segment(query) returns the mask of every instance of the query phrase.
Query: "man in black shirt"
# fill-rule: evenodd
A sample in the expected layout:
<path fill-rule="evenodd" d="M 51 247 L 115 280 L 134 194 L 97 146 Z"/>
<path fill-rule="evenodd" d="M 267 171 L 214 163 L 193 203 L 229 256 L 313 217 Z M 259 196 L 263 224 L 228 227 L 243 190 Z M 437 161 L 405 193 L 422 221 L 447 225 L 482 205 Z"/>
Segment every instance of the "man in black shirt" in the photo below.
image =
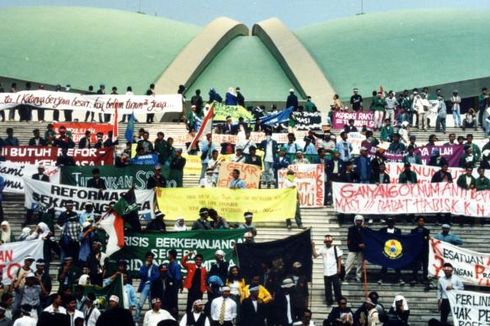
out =
<path fill-rule="evenodd" d="M 75 164 L 75 163 L 74 159 L 70 156 L 68 154 L 68 148 L 62 148 L 62 152 L 60 156 L 59 155 L 56 162 L 56 166 L 74 166 Z"/>
<path fill-rule="evenodd" d="M 46 140 L 41 137 L 40 138 L 40 133 L 39 129 L 34 129 L 33 132 L 34 137 L 30 139 L 28 145 L 31 146 L 36 146 L 40 147 L 42 146 L 46 146 Z"/>
<path fill-rule="evenodd" d="M 38 173 L 32 175 L 32 179 L 41 181 L 48 182 L 50 181 L 48 176 L 44 174 L 45 169 L 43 165 L 40 164 L 38 167 Z"/>
<path fill-rule="evenodd" d="M 413 266 L 413 272 L 412 279 L 410 283 L 411 287 L 415 285 L 417 281 L 417 274 L 420 269 L 420 265 L 422 265 L 423 272 L 422 277 L 422 281 L 425 285 L 426 292 L 429 288 L 428 275 L 428 254 L 429 246 L 430 230 L 425 227 L 425 219 L 422 215 L 416 218 L 417 225 L 418 226 L 411 230 L 411 234 L 423 233 L 424 239 L 424 248 L 421 253 L 418 257 Z"/>
<path fill-rule="evenodd" d="M 361 95 L 358 94 L 358 89 L 356 88 L 353 89 L 353 94 L 350 99 L 350 101 L 352 109 L 353 110 L 356 112 L 360 111 L 362 108 L 362 103 L 363 99 Z"/>
<path fill-rule="evenodd" d="M 103 190 L 107 189 L 106 186 L 105 180 L 100 177 L 100 171 L 98 168 L 94 168 L 92 171 L 92 178 L 87 181 L 87 187 L 90 188 L 94 188 L 98 189 Z"/>

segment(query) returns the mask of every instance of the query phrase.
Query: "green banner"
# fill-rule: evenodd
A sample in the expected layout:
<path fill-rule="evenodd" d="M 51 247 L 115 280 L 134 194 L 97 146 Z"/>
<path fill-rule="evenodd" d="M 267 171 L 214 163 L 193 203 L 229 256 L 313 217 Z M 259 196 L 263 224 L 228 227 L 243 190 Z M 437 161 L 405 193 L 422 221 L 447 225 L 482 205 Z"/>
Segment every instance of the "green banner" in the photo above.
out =
<path fill-rule="evenodd" d="M 98 166 L 101 178 L 105 180 L 106 186 L 109 189 L 130 189 L 134 182 L 136 189 L 146 189 L 146 184 L 149 178 L 154 175 L 153 171 L 154 167 L 149 165 L 143 165 L 131 166 L 132 165 L 124 167 L 106 166 Z M 92 176 L 92 171 L 94 167 L 88 166 L 65 166 L 61 168 L 61 184 L 84 187 L 87 187 L 87 182 Z"/>
<path fill-rule="evenodd" d="M 86 295 L 90 293 L 94 293 L 99 305 L 99 309 L 103 310 L 106 309 L 111 295 L 115 295 L 119 297 L 120 301 L 119 302 L 120 306 L 124 307 L 125 302 L 124 301 L 124 297 L 123 290 L 124 286 L 123 283 L 123 279 L 121 275 L 118 275 L 111 283 L 104 287 L 95 286 L 93 285 L 83 286 L 83 294 Z M 76 286 L 74 286 L 74 294 Z"/>
<path fill-rule="evenodd" d="M 253 120 L 253 115 L 245 108 L 241 106 L 233 106 L 216 103 L 214 107 L 215 114 L 212 121 L 226 121 L 226 116 L 231 116 L 232 120 L 236 122 L 238 118 L 243 117 L 245 121 L 249 121 Z"/>
<path fill-rule="evenodd" d="M 191 252 L 202 254 L 204 259 L 204 265 L 209 269 L 214 259 L 215 251 L 219 249 L 223 250 L 226 254 L 225 259 L 232 264 L 236 264 L 236 259 L 234 251 L 235 243 L 241 243 L 243 239 L 244 229 L 234 229 L 230 230 L 221 230 L 191 231 L 164 233 L 158 232 L 132 233 L 125 234 L 125 247 L 112 255 L 109 259 L 109 270 L 114 271 L 119 260 L 124 259 L 129 260 L 128 269 L 132 277 L 138 277 L 138 271 L 143 264 L 146 252 L 151 251 L 155 256 L 155 264 L 168 263 L 168 258 L 167 254 L 169 250 L 174 249 L 177 251 L 177 258 L 180 263 L 182 257 Z"/>

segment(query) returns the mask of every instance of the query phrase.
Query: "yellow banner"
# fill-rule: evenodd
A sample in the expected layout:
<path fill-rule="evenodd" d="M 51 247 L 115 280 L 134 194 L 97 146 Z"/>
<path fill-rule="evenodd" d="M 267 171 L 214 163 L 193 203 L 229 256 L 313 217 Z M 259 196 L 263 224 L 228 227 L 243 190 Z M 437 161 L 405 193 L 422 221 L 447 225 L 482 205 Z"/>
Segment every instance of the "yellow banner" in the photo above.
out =
<path fill-rule="evenodd" d="M 254 222 L 277 221 L 282 221 L 288 218 L 294 218 L 297 198 L 296 189 L 248 189 L 238 190 L 223 188 L 158 188 L 157 193 L 158 206 L 165 214 L 167 219 L 172 220 L 182 217 L 189 221 L 198 218 L 198 212 L 201 207 L 213 208 L 217 210 L 220 215 L 232 222 L 244 222 L 243 213 L 249 211 L 254 212 Z"/>

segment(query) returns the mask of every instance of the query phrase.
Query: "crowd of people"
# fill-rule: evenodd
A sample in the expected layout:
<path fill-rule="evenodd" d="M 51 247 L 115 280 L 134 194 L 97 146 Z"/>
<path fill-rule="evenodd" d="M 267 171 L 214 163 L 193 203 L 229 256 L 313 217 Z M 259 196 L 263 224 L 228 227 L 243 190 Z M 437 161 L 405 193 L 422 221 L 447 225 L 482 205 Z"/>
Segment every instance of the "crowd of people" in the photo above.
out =
<path fill-rule="evenodd" d="M 0 175 L 0 193 L 1 243 L 44 239 L 44 258 L 36 260 L 28 255 L 12 280 L 4 279 L 0 307 L 0 325 L 105 325 L 114 322 L 124 325 L 141 324 L 145 326 L 162 325 L 313 325 L 308 281 L 300 261 L 288 266 L 262 265 L 262 273 L 245 279 L 239 266 L 230 266 L 223 251 L 218 249 L 208 271 L 201 254 L 192 252 L 181 257 L 172 249 L 167 254 L 168 263 L 156 264 L 153 252 L 148 252 L 143 258 L 145 263 L 138 271 L 139 286 L 135 288 L 126 259 L 118 261 L 116 269 L 112 271 L 103 250 L 108 237 L 98 226 L 100 216 L 96 214 L 92 203 L 86 203 L 83 212 L 75 213 L 73 201 L 67 201 L 63 212 L 57 217 L 53 209 L 27 210 L 26 225 L 19 236 L 15 237 L 2 210 L 2 190 L 5 182 Z M 186 144 L 190 155 L 198 155 L 201 162 L 200 187 L 216 187 L 222 155 L 231 154 L 231 161 L 263 167 L 261 188 L 279 188 L 278 171 L 292 164 L 322 164 L 326 175 L 324 204 L 332 204 L 332 182 L 383 184 L 390 183 L 390 176 L 386 173 L 387 153 L 403 154 L 404 171 L 399 175 L 399 183 L 418 183 L 418 175 L 410 168 L 415 164 L 422 164 L 421 158 L 415 151 L 420 144 L 410 132 L 413 114 L 423 130 L 426 122 L 425 100 L 427 93 L 414 90 L 410 105 L 396 99 L 393 93 L 376 94 L 372 107 L 375 112 L 375 128 L 379 130 L 379 139 L 367 128 L 357 129 L 351 120 L 337 136 L 329 126 L 322 130 L 312 130 L 299 142 L 293 131 L 287 134 L 287 143 L 281 144 L 272 138 L 275 127 L 253 125 L 241 120 L 235 125 L 230 116 L 225 123 L 217 127 L 221 133 L 242 136 L 237 143 L 214 143 L 212 133 L 199 143 L 196 152 Z M 312 245 L 313 258 L 322 257 L 326 305 L 330 307 L 336 303 L 323 325 L 409 325 L 409 304 L 403 295 L 397 295 L 387 310 L 382 306 L 377 292 L 373 291 L 356 311 L 349 308 L 347 298 L 342 295 L 342 285 L 349 282 L 362 282 L 364 244 L 361 230 L 372 222 L 362 215 L 348 216 L 340 215 L 340 222 L 352 217 L 354 223 L 348 230 L 347 241 L 347 256 L 328 233 L 324 238 L 324 246 Z M 146 185 L 147 189 L 168 186 L 167 179 L 176 180 L 176 187 L 182 187 L 186 162 L 182 147 L 174 147 L 174 139 L 159 131 L 154 141 L 150 141 L 150 133 L 143 129 L 117 153 L 115 165 L 122 168 L 134 164 L 138 158 L 151 156 L 155 168 Z M 97 134 L 97 141 L 92 144 L 90 130 L 76 145 L 67 129 L 61 126 L 57 132 L 50 123 L 42 136 L 40 129 L 33 130 L 33 136 L 25 145 L 18 141 L 11 127 L 6 130 L 7 136 L 0 139 L 0 147 L 27 145 L 63 148 L 56 166 L 75 166 L 75 161 L 68 153 L 68 148 L 117 148 L 119 144 L 111 135 Z M 484 174 L 490 167 L 490 141 L 481 148 L 474 143 L 472 134 L 457 137 L 450 132 L 446 145 L 464 145 L 464 153 L 458 165 L 466 171 L 455 181 L 459 187 L 479 191 L 490 190 L 490 181 Z M 395 270 L 394 282 L 404 287 L 406 281 L 414 286 L 420 281 L 426 291 L 436 288 L 442 322 L 446 322 L 450 311 L 446 290 L 464 288 L 450 265 L 444 265 L 444 275 L 434 287 L 428 276 L 428 249 L 411 268 L 412 278 L 404 281 L 400 270 Z M 202 207 L 191 225 L 183 218 L 176 221 L 172 231 L 242 228 L 245 232 L 243 241 L 253 243 L 257 233 L 252 212 L 244 212 L 244 223 L 232 224 L 211 207 Z M 105 310 L 93 292 L 85 291 L 88 285 L 108 286 L 119 277 L 123 278 L 123 298 L 111 295 Z M 431 182 L 453 182 L 446 159 L 434 150 L 428 163 L 441 169 L 432 176 Z M 452 216 L 441 213 L 437 219 L 443 230 L 433 237 L 459 246 L 464 242 L 450 231 Z M 168 231 L 163 208 L 146 227 L 136 223 L 137 231 Z M 189 131 L 194 133 L 195 119 L 202 111 L 204 103 L 198 91 L 190 101 L 194 107 L 187 119 Z M 425 226 L 425 216 L 407 216 L 407 220 L 417 223 L 410 233 L 422 233 L 428 247 L 430 232 Z M 104 191 L 107 187 L 99 168 L 94 168 L 86 186 Z M 348 137 L 350 132 L 361 132 L 366 138 L 360 148 L 360 155 L 355 155 Z M 238 87 L 227 92 L 225 103 L 229 105 L 244 105 L 244 98 Z M 315 111 L 316 107 L 311 99 L 301 108 L 293 89 L 287 99 L 288 105 L 300 110 Z M 379 231 L 394 234 L 402 234 L 393 217 L 378 216 L 386 226 Z M 58 290 L 54 292 L 49 270 L 50 265 L 58 259 L 62 264 L 57 275 Z M 232 189 L 245 189 L 245 183 L 240 177 L 240 171 L 235 169 L 228 187 Z M 353 112 L 362 110 L 362 96 L 356 91 L 351 100 Z M 32 179 L 51 182 L 42 165 Z M 265 133 L 265 138 L 257 144 L 250 139 L 252 129 Z M 283 187 L 295 187 L 295 172 L 289 171 Z M 184 290 L 188 293 L 185 308 L 179 306 L 178 294 Z M 378 274 L 378 286 L 386 282 L 387 271 L 384 267 Z M 298 203 L 295 216 L 298 227 L 303 227 Z M 431 146 L 439 141 L 434 133 L 426 143 Z M 344 109 L 337 96 L 333 110 Z M 219 100 L 219 94 L 210 91 L 210 100 Z M 439 120 L 437 131 L 445 131 L 445 124 Z M 486 93 L 482 93 L 482 100 L 488 104 Z M 473 169 L 478 169 L 478 178 L 473 177 Z M 142 315 L 147 301 L 150 309 Z M 453 114 L 457 104 L 462 102 L 454 99 Z M 132 144 L 136 144 L 136 156 L 132 152 Z M 33 231 L 29 226 L 36 222 L 36 227 Z M 93 116 L 87 115 L 86 120 L 94 120 Z M 476 117 L 472 127 L 478 126 Z M 440 107 L 445 102 L 438 98 Z"/>

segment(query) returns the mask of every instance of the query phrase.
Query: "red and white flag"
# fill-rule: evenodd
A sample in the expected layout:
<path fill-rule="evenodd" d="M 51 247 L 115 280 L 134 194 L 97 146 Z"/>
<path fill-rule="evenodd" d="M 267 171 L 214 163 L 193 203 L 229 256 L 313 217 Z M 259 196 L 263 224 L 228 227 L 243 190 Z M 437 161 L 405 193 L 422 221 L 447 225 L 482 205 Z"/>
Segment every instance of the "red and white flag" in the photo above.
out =
<path fill-rule="evenodd" d="M 202 121 L 200 126 L 188 149 L 188 151 L 194 148 L 199 141 L 202 135 L 206 135 L 206 134 L 211 132 L 212 126 L 212 122 L 214 114 L 214 102 L 213 102 L 210 107 L 206 115 Z"/>
<path fill-rule="evenodd" d="M 109 238 L 106 247 L 106 252 L 107 257 L 124 247 L 125 242 L 124 239 L 124 219 L 115 212 L 111 212 L 100 220 L 99 225 L 107 234 Z"/>

